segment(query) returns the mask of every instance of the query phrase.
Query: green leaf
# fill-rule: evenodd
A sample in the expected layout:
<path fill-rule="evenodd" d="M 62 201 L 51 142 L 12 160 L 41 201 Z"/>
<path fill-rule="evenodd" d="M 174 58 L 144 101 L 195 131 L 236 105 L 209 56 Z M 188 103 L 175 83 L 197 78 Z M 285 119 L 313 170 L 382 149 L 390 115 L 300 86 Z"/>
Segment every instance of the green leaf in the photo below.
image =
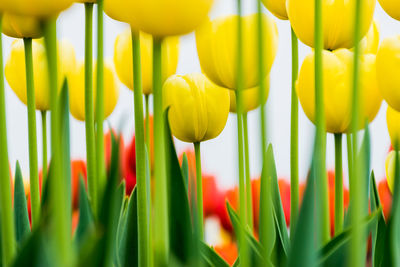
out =
<path fill-rule="evenodd" d="M 79 187 L 79 220 L 77 228 L 75 235 L 75 241 L 78 245 L 78 247 L 80 247 L 85 236 L 89 234 L 93 231 L 94 231 L 94 220 L 92 212 L 87 194 L 87 192 L 85 188 L 85 184 L 83 180 L 82 176 L 80 176 L 79 181 L 80 182 Z"/>
<path fill-rule="evenodd" d="M 138 233 L 137 224 L 138 226 L 137 217 L 137 188 L 135 187 L 131 195 L 128 206 L 126 217 L 127 223 L 124 231 L 126 234 L 125 247 L 123 251 L 125 253 L 121 257 L 121 262 L 124 262 L 123 266 L 137 266 L 138 262 Z"/>
<path fill-rule="evenodd" d="M 184 153 L 183 156 L 182 165 L 181 170 L 182 168 L 182 175 L 183 175 L 186 188 L 187 193 L 188 192 L 189 178 L 189 170 L 188 159 L 186 153 Z"/>
<path fill-rule="evenodd" d="M 225 260 L 220 257 L 214 249 L 210 247 L 206 244 L 202 242 L 200 242 L 200 252 L 203 259 L 205 263 L 209 266 L 228 267 L 229 265 Z"/>
<path fill-rule="evenodd" d="M 179 163 L 168 124 L 166 126 L 167 133 L 166 140 L 167 167 L 169 199 L 169 229 L 170 245 L 171 251 L 176 258 L 184 263 L 188 263 L 192 258 L 193 246 L 194 246 L 192 225 L 187 192 Z"/>
<path fill-rule="evenodd" d="M 15 218 L 14 216 L 15 223 L 16 239 L 19 245 L 21 245 L 21 242 L 25 240 L 28 235 L 29 237 L 30 231 L 31 231 L 27 206 L 27 202 L 25 193 L 23 180 L 20 166 L 17 160 L 16 167 L 15 179 L 14 194 L 14 208 Z"/>
<path fill-rule="evenodd" d="M 314 215 L 316 211 L 315 210 L 315 185 L 314 172 L 312 171 L 311 172 L 308 178 L 306 188 L 297 223 L 293 232 L 293 237 L 292 244 L 288 259 L 288 266 L 316 266 L 316 251 L 314 241 L 315 225 L 314 221 L 315 219 Z M 313 163 L 311 169 L 313 170 Z"/>
<path fill-rule="evenodd" d="M 284 252 L 287 256 L 289 249 L 289 245 L 290 245 L 286 222 L 283 208 L 279 189 L 278 178 L 272 145 L 269 145 L 267 152 L 267 155 L 265 164 L 265 168 L 263 168 L 263 172 L 262 176 L 268 177 L 272 177 L 272 187 L 273 205 L 276 215 L 279 232 L 278 230 L 279 237 L 283 246 Z"/>

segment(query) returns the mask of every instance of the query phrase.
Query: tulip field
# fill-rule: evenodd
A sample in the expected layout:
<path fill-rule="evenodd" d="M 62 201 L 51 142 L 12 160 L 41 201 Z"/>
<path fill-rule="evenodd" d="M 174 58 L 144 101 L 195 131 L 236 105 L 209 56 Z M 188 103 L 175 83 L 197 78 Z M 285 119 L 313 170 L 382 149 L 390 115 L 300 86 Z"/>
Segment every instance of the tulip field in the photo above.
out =
<path fill-rule="evenodd" d="M 400 0 L 230 0 L 235 7 L 233 14 L 215 17 L 210 12 L 218 0 L 0 0 L 0 165 L 0 266 L 138 266 L 142 267 L 165 266 L 400 266 L 400 35 L 381 38 L 380 30 L 387 26 L 376 21 L 375 10 L 379 4 L 389 19 L 400 21 Z M 290 56 L 291 67 L 282 74 L 292 83 L 285 98 L 290 99 L 290 121 L 281 122 L 290 126 L 288 167 L 289 179 L 282 179 L 278 172 L 274 143 L 269 137 L 269 111 L 266 107 L 270 91 L 275 89 L 270 82 L 276 79 L 272 70 L 278 59 L 278 48 Z M 207 174 L 202 167 L 201 150 L 205 142 L 221 137 L 231 113 L 235 120 L 235 162 L 227 163 L 235 172 L 236 187 L 221 189 L 215 176 Z M 24 104 L 27 122 L 23 127 L 29 146 L 25 152 L 30 161 L 26 170 L 9 158 L 14 146 L 9 137 L 17 132 L 10 128 L 8 90 Z M 386 178 L 377 180 L 371 161 L 375 140 L 370 126 L 385 103 L 387 103 L 386 124 L 391 143 L 385 162 Z M 58 23 L 73 4 L 84 10 L 84 35 L 74 37 L 84 43 L 83 60 L 77 60 L 78 51 L 71 42 L 62 39 Z M 119 101 L 121 84 L 128 88 L 133 101 L 128 113 L 134 118 L 134 136 L 128 140 L 109 120 Z M 201 72 L 178 75 L 177 71 L 183 36 L 192 34 Z M 84 160 L 75 159 L 70 150 L 79 145 L 73 142 L 71 123 L 76 120 L 84 125 Z M 299 115 L 303 112 L 313 126 L 312 144 L 305 150 L 299 148 Z M 251 179 L 250 135 L 258 136 L 257 147 L 261 169 L 257 179 Z M 127 30 L 119 32 L 111 48 L 105 45 L 107 24 L 111 19 L 126 26 Z M 277 22 L 281 20 L 286 21 L 292 42 L 284 46 L 280 43 Z M 334 138 L 334 170 L 327 166 L 327 137 Z M 308 158 L 306 180 L 300 179 L 299 159 Z M 248 116 L 249 111 L 257 112 L 257 128 L 249 127 Z M 304 59 L 299 56 L 299 44 L 311 48 Z M 190 148 L 181 153 L 177 148 L 177 141 L 187 143 Z M 251 2 L 256 12 L 245 13 L 243 6 Z M 13 39 L 10 47 L 3 46 L 5 37 Z M 219 227 L 209 228 L 210 217 Z M 227 159 L 219 158 L 217 164 L 226 164 Z M 105 58 L 105 53 L 114 55 L 112 59 Z"/>

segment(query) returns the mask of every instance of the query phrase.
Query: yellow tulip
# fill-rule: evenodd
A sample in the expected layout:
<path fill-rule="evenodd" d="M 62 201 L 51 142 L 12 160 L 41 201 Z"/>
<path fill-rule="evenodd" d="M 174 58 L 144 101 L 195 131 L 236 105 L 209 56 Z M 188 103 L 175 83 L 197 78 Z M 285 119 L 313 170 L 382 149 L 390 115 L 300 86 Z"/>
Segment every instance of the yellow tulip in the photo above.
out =
<path fill-rule="evenodd" d="M 229 93 L 227 89 L 219 87 L 210 81 L 202 74 L 191 74 L 183 76 L 177 75 L 172 76 L 165 82 L 163 87 L 164 95 L 164 107 L 169 109 L 168 116 L 172 134 L 180 140 L 186 142 L 200 142 L 215 138 L 222 132 L 226 124 L 229 113 Z"/>
<path fill-rule="evenodd" d="M 386 117 L 387 124 L 388 130 L 391 140 L 392 144 L 397 144 L 395 143 L 400 142 L 400 112 L 397 111 L 389 106 L 387 110 Z"/>
<path fill-rule="evenodd" d="M 288 18 L 287 12 L 286 9 L 286 0 L 262 0 L 263 3 L 268 10 L 274 15 L 278 18 L 283 20 L 287 20 Z"/>
<path fill-rule="evenodd" d="M 70 98 L 70 111 L 73 117 L 81 121 L 85 121 L 85 87 L 84 89 L 85 81 L 85 66 L 83 61 L 78 66 L 75 71 L 71 73 L 68 77 Z M 111 63 L 105 61 L 104 70 L 104 114 L 106 119 L 113 112 L 117 104 L 119 97 L 119 87 L 117 79 Z M 94 95 L 94 99 L 93 101 L 95 109 L 96 103 L 96 95 L 97 89 L 96 80 L 97 71 L 94 71 L 93 75 Z M 94 67 L 97 69 L 97 66 Z"/>
<path fill-rule="evenodd" d="M 344 49 L 340 49 L 333 52 L 323 50 L 323 74 L 324 80 L 323 84 L 324 94 L 324 102 L 327 131 L 331 133 L 344 133 L 349 130 L 351 121 L 352 77 L 353 67 L 352 67 L 354 55 L 350 50 Z M 375 60 L 376 56 L 372 54 L 366 54 L 361 57 L 360 89 L 361 121 L 362 126 L 367 119 L 369 123 L 376 117 L 382 102 L 376 79 Z M 315 122 L 315 87 L 314 78 L 315 74 L 314 67 L 314 55 L 313 53 L 306 57 L 300 70 L 299 76 L 296 87 L 300 102 L 305 113 L 312 122 Z"/>
<path fill-rule="evenodd" d="M 387 156 L 385 163 L 386 178 L 387 180 L 388 186 L 392 194 L 394 193 L 395 174 L 395 169 L 396 153 L 400 153 L 400 152 L 391 151 Z"/>
<path fill-rule="evenodd" d="M 345 1 L 341 0 L 322 0 L 323 17 L 324 47 L 325 49 L 334 50 L 340 48 L 350 48 L 354 46 L 355 41 L 353 37 L 354 33 L 354 24 L 355 6 L 356 0 L 349 0 Z M 311 47 L 314 47 L 314 10 L 315 0 L 287 0 L 287 12 L 292 26 L 296 34 L 302 42 Z M 376 1 L 377 0 L 363 0 L 363 11 L 360 32 L 361 30 L 361 37 L 365 35 L 369 29 L 372 22 Z"/>
<path fill-rule="evenodd" d="M 378 0 L 383 9 L 393 18 L 397 20 L 400 20 L 400 2 L 397 0 Z"/>
<path fill-rule="evenodd" d="M 81 3 L 97 3 L 97 0 L 76 0 L 76 2 Z"/>
<path fill-rule="evenodd" d="M 38 39 L 33 41 L 32 45 L 33 55 L 34 82 L 35 94 L 35 105 L 38 110 L 50 110 L 50 103 L 48 77 L 48 69 L 45 46 L 42 39 Z M 22 40 L 15 40 L 11 47 L 11 52 L 5 66 L 5 76 L 11 88 L 16 94 L 21 101 L 25 104 L 27 103 L 25 67 L 25 58 L 24 45 Z M 63 41 L 58 44 L 58 68 L 60 75 L 58 75 L 58 79 L 59 89 L 61 89 L 62 84 L 67 74 L 71 72 L 76 67 L 74 47 L 68 41 Z"/>
<path fill-rule="evenodd" d="M 129 89 L 133 90 L 133 74 L 132 51 L 132 46 L 131 31 L 127 30 L 117 36 L 114 47 L 114 62 L 117 74 L 122 83 L 126 85 Z M 151 94 L 153 90 L 152 78 L 153 68 L 153 40 L 151 35 L 141 32 L 140 35 L 140 46 L 142 79 L 143 93 L 147 95 Z M 175 74 L 177 68 L 179 53 L 179 37 L 169 37 L 163 40 L 162 49 L 162 76 L 163 82 L 171 75 Z"/>
<path fill-rule="evenodd" d="M 253 88 L 247 89 L 242 91 L 243 107 L 243 111 L 246 113 L 253 110 L 257 109 L 260 105 L 259 91 L 259 87 L 255 87 Z M 236 105 L 236 91 L 232 90 L 229 90 L 230 96 L 230 112 L 235 113 L 237 112 Z M 264 86 L 265 94 L 265 100 L 264 98 L 262 102 L 264 105 L 267 101 L 269 93 L 269 79 L 267 79 L 267 83 L 266 81 Z"/>
<path fill-rule="evenodd" d="M 368 32 L 361 42 L 361 49 L 363 53 L 368 54 L 377 54 L 380 40 L 380 37 L 379 24 L 374 20 Z"/>
<path fill-rule="evenodd" d="M 237 69 L 237 24 L 238 16 L 235 15 L 217 19 L 211 22 L 209 21 L 196 31 L 197 50 L 202 70 L 208 77 L 213 82 L 222 87 L 232 89 L 236 89 Z M 244 89 L 255 87 L 259 84 L 259 75 L 256 66 L 258 65 L 259 57 L 257 47 L 258 38 L 257 37 L 257 14 L 247 16 L 243 17 L 243 53 Z M 265 65 L 263 76 L 265 77 L 269 74 L 277 52 L 278 44 L 278 32 L 276 24 L 273 19 L 269 18 L 267 15 L 263 15 L 263 27 L 265 31 L 263 38 L 266 49 L 263 60 Z"/>
<path fill-rule="evenodd" d="M 149 0 L 104 0 L 104 7 L 105 11 L 111 18 L 128 23 L 134 28 L 148 33 L 152 35 L 162 37 L 166 36 L 186 34 L 196 29 L 206 18 L 213 4 L 213 0 Z"/>
<path fill-rule="evenodd" d="M 9 13 L 4 13 L 3 16 L 3 33 L 11 37 L 16 38 L 39 38 L 42 36 L 42 32 L 41 28 L 40 23 L 36 18 L 32 17 L 16 15 Z"/>
<path fill-rule="evenodd" d="M 400 112 L 400 74 L 400 35 L 397 36 L 391 37 L 384 40 L 380 46 L 377 55 L 377 72 L 378 84 L 383 97 L 390 106 Z"/>
<path fill-rule="evenodd" d="M 4 1 L 5 9 L 15 14 L 27 16 L 32 16 L 41 18 L 45 18 L 57 16 L 61 12 L 71 6 L 74 0 L 1 0 Z"/>

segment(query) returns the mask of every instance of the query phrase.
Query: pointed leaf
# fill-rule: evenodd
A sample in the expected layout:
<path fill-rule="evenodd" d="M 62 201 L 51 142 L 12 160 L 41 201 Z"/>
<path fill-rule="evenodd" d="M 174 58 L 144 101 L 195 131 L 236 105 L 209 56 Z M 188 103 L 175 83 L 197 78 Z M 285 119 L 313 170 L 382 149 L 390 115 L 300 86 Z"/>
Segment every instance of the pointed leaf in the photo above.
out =
<path fill-rule="evenodd" d="M 19 245 L 21 245 L 21 242 L 24 241 L 31 231 L 30 227 L 28 211 L 27 206 L 27 202 L 25 192 L 22 175 L 20 166 L 18 160 L 16 166 L 15 180 L 14 193 L 14 201 L 15 223 L 16 239 Z"/>
<path fill-rule="evenodd" d="M 79 220 L 77 228 L 75 235 L 75 240 L 77 243 L 79 248 L 81 246 L 83 238 L 90 232 L 94 230 L 94 221 L 93 216 L 85 187 L 85 184 L 83 180 L 82 176 L 80 176 L 79 181 L 80 182 L 79 187 Z"/>
<path fill-rule="evenodd" d="M 210 247 L 206 244 L 202 242 L 200 242 L 200 252 L 203 259 L 205 263 L 209 266 L 228 267 L 229 265 L 225 260 L 220 257 L 214 249 Z"/>
<path fill-rule="evenodd" d="M 137 217 L 137 191 L 136 186 L 131 195 L 130 200 L 128 205 L 127 216 L 127 220 L 126 235 L 127 233 L 125 248 L 125 253 L 124 258 L 122 261 L 126 267 L 130 266 L 134 266 L 138 264 L 138 240 Z"/>
<path fill-rule="evenodd" d="M 183 156 L 181 170 L 182 168 L 182 175 L 183 175 L 186 188 L 187 193 L 188 192 L 189 176 L 189 170 L 188 159 L 186 153 L 184 153 Z"/>

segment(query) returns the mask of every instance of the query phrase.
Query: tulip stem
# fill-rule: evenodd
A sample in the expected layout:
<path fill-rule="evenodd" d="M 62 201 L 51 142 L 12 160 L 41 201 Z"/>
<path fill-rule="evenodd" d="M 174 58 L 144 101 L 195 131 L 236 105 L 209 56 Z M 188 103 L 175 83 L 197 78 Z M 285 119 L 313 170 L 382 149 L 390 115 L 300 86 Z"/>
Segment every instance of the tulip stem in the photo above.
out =
<path fill-rule="evenodd" d="M 39 179 L 38 176 L 37 142 L 36 123 L 35 95 L 33 72 L 32 38 L 24 38 L 25 61 L 26 77 L 27 99 L 28 121 L 28 125 L 29 153 L 30 179 L 32 221 L 32 228 L 37 227 L 39 221 L 40 211 Z"/>
<path fill-rule="evenodd" d="M 0 34 L 0 148 L 0 198 L 1 220 L 1 233 L 2 261 L 0 265 L 7 266 L 11 265 L 14 255 L 16 252 L 16 247 L 14 225 L 14 216 L 12 211 L 11 188 L 9 168 L 7 136 L 6 117 L 5 94 L 3 64 L 3 56 L 2 37 Z M 0 13 L 0 32 L 2 32 L 2 17 Z"/>
<path fill-rule="evenodd" d="M 161 55 L 162 39 L 154 38 L 153 45 L 153 79 L 154 101 L 154 158 L 156 163 L 154 167 L 155 185 L 156 185 L 155 192 L 155 206 L 154 208 L 156 217 L 154 221 L 154 245 L 156 252 L 156 260 L 155 265 L 164 265 L 168 263 L 169 245 L 169 235 L 168 204 L 167 180 L 166 171 L 165 130 L 165 122 L 163 110 L 162 75 L 162 57 Z"/>
<path fill-rule="evenodd" d="M 254 227 L 253 222 L 253 215 L 252 194 L 251 186 L 250 167 L 249 145 L 248 132 L 248 117 L 246 111 L 243 115 L 243 132 L 244 142 L 245 164 L 245 171 L 246 193 L 246 200 L 247 210 L 246 212 L 248 224 L 252 231 Z"/>
<path fill-rule="evenodd" d="M 197 212 L 198 216 L 197 217 L 198 223 L 197 223 L 199 239 L 204 240 L 203 213 L 203 192 L 201 164 L 200 142 L 195 142 L 194 145 L 196 164 L 196 184 L 197 206 Z"/>
<path fill-rule="evenodd" d="M 344 214 L 343 201 L 343 181 L 342 158 L 342 135 L 343 134 L 339 133 L 334 135 L 335 143 L 335 230 L 335 236 L 342 232 L 343 226 L 343 218 Z"/>
<path fill-rule="evenodd" d="M 346 136 L 347 153 L 348 161 L 348 179 L 350 180 L 352 176 L 353 162 L 352 142 L 352 140 L 351 133 L 347 133 Z"/>
<path fill-rule="evenodd" d="M 43 110 L 45 111 L 41 111 L 42 125 L 42 186 L 43 189 L 46 183 L 48 167 L 47 150 L 47 111 Z"/>
<path fill-rule="evenodd" d="M 137 186 L 138 190 L 138 233 L 139 255 L 139 266 L 149 266 L 150 260 L 149 231 L 148 225 L 149 225 L 148 219 L 146 175 L 146 164 L 144 128 L 143 113 L 142 75 L 141 70 L 140 40 L 139 35 L 135 30 L 132 30 L 132 41 L 133 63 L 133 78 L 135 91 L 133 89 L 134 97 L 135 121 L 135 139 L 136 161 Z"/>
<path fill-rule="evenodd" d="M 297 221 L 299 206 L 299 186 L 298 163 L 298 98 L 297 93 L 295 88 L 298 75 L 298 64 L 299 66 L 298 57 L 298 38 L 291 27 L 292 55 L 292 74 L 291 107 L 291 125 L 290 148 L 290 169 L 291 177 L 290 175 L 291 189 L 291 200 L 290 229 L 294 229 Z"/>
<path fill-rule="evenodd" d="M 316 128 L 315 151 L 314 155 L 315 165 L 315 172 L 317 192 L 317 201 L 316 205 L 318 217 L 320 221 L 318 225 L 318 244 L 323 245 L 330 239 L 329 214 L 328 197 L 328 191 L 326 175 L 326 141 L 325 124 L 324 101 L 323 78 L 323 56 L 322 58 L 323 46 L 322 7 L 322 0 L 315 0 L 315 100 Z"/>
<path fill-rule="evenodd" d="M 103 131 L 104 113 L 104 47 L 104 21 L 103 12 L 104 0 L 98 0 L 97 3 L 97 68 L 96 83 L 97 81 L 96 108 L 96 150 L 97 148 L 96 172 L 99 182 L 99 191 L 103 193 L 106 183 L 106 174 L 105 167 L 104 146 Z"/>
<path fill-rule="evenodd" d="M 365 254 L 366 240 L 363 227 L 361 221 L 364 217 L 365 213 L 365 208 L 364 204 L 366 201 L 364 192 L 362 191 L 366 189 L 365 180 L 362 176 L 363 161 L 362 159 L 363 155 L 358 156 L 358 149 L 357 132 L 359 128 L 360 108 L 359 101 L 360 91 L 359 93 L 360 79 L 360 46 L 359 41 L 361 38 L 361 34 L 360 30 L 362 18 L 362 0 L 357 0 L 355 9 L 354 34 L 354 41 L 355 45 L 354 52 L 353 75 L 352 112 L 351 128 L 352 138 L 352 156 L 353 164 L 352 173 L 350 181 L 350 198 L 351 212 L 350 216 L 352 224 L 352 237 L 350 243 L 350 255 L 352 255 L 349 264 L 352 266 L 365 266 L 366 255 Z"/>
<path fill-rule="evenodd" d="M 50 201 L 51 209 L 54 213 L 52 217 L 55 220 L 52 222 L 53 236 L 55 240 L 55 250 L 57 254 L 55 257 L 59 266 L 68 266 L 70 258 L 69 259 L 70 232 L 67 230 L 69 223 L 66 209 L 60 208 L 60 204 L 63 207 L 67 206 L 67 197 L 65 194 L 65 180 L 64 175 L 65 173 L 62 169 L 61 141 L 60 138 L 61 135 L 60 130 L 58 92 L 58 77 L 56 24 L 56 19 L 50 19 L 44 23 L 44 32 L 48 66 L 49 74 L 50 102 L 51 112 L 51 152 L 52 158 L 51 177 L 55 178 L 50 184 Z"/>
<path fill-rule="evenodd" d="M 150 140 L 150 112 L 149 99 L 149 95 L 145 95 L 145 110 L 146 114 L 145 121 L 146 119 L 145 126 L 145 131 L 146 137 L 145 135 L 146 140 L 146 144 L 148 155 L 148 159 L 150 170 L 151 168 L 151 159 Z"/>
<path fill-rule="evenodd" d="M 93 95 L 93 53 L 92 49 L 93 43 L 93 3 L 85 3 L 85 121 L 86 139 L 87 161 L 88 190 L 94 214 L 97 214 L 98 194 L 98 180 L 95 173 L 96 169 L 95 162 L 95 156 L 94 124 Z"/>

